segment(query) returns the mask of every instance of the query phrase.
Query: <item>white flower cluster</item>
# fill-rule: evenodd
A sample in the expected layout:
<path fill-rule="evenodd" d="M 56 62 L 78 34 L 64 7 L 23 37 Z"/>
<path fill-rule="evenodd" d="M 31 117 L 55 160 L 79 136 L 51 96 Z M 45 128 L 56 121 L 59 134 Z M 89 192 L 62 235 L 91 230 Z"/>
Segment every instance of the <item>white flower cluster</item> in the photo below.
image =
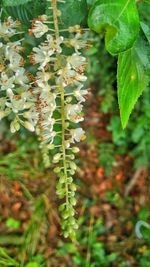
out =
<path fill-rule="evenodd" d="M 82 111 L 86 96 L 88 92 L 83 85 L 87 78 L 84 73 L 86 65 L 86 60 L 81 53 L 83 48 L 87 46 L 86 42 L 82 40 L 82 29 L 77 25 L 68 29 L 68 33 L 60 35 L 57 18 L 60 14 L 55 6 L 53 6 L 53 22 L 49 21 L 48 16 L 43 15 L 33 20 L 29 34 L 34 36 L 38 41 L 39 45 L 33 48 L 32 52 L 29 56 L 30 61 L 34 67 L 34 71 L 31 75 L 25 70 L 23 39 L 17 40 L 13 37 L 18 34 L 20 25 L 18 21 L 14 21 L 9 17 L 3 22 L 0 21 L 0 119 L 1 119 L 11 114 L 12 121 L 10 127 L 13 133 L 19 130 L 21 125 L 31 131 L 35 130 L 39 138 L 44 160 L 46 166 L 49 166 L 49 150 L 53 156 L 52 162 L 57 165 L 54 170 L 58 175 L 59 179 L 57 186 L 57 193 L 60 199 L 64 199 L 64 203 L 60 206 L 60 210 L 62 218 L 62 227 L 65 237 L 74 238 L 76 230 L 78 226 L 74 217 L 75 213 L 74 207 L 76 203 L 75 194 L 76 188 L 72 177 L 75 173 L 77 167 L 74 162 L 75 154 L 80 150 L 74 144 L 85 139 L 85 132 L 78 124 L 84 120 Z M 51 3 L 55 5 L 56 1 Z M 47 26 L 51 25 L 52 29 Z M 53 28 L 52 23 L 55 23 Z"/>
<path fill-rule="evenodd" d="M 8 39 L 16 34 L 16 30 L 20 24 L 19 21 L 15 21 L 10 17 L 8 17 L 4 22 L 0 21 L 0 37 L 5 39 L 6 40 L 10 40 Z"/>
<path fill-rule="evenodd" d="M 79 52 L 68 56 L 63 55 L 61 45 L 66 44 L 66 39 L 61 36 L 56 39 L 53 35 L 47 34 L 45 42 L 41 43 L 38 47 L 34 47 L 32 52 L 30 56 L 30 60 L 32 64 L 37 65 L 37 69 L 36 82 L 37 86 L 34 89 L 39 99 L 39 112 L 40 110 L 39 115 L 43 118 L 40 118 L 39 129 L 42 133 L 41 137 L 41 141 L 48 144 L 52 144 L 57 133 L 53 130 L 54 124 L 61 120 L 57 120 L 53 118 L 53 114 L 55 110 L 59 111 L 60 87 L 66 88 L 65 99 L 65 119 L 72 122 L 77 123 L 83 120 L 82 107 L 83 107 L 81 103 L 85 101 L 85 95 L 87 94 L 87 90 L 82 89 L 83 87 L 82 82 L 86 81 L 87 77 L 83 73 L 86 65 L 86 61 L 85 57 L 81 56 Z M 81 128 L 73 129 L 68 128 L 71 138 L 67 139 L 67 147 L 69 147 L 71 143 L 78 142 L 84 138 L 84 132 Z M 39 26 L 40 21 L 43 26 L 43 32 L 40 28 L 40 36 L 45 35 L 45 30 L 44 23 L 41 22 L 41 18 L 44 17 L 44 21 L 46 22 L 46 16 L 40 16 L 40 20 L 34 20 L 34 27 L 30 31 L 38 38 L 37 34 Z M 55 55 L 60 54 L 60 59 Z M 70 86 L 71 88 L 71 92 L 68 92 Z M 76 39 L 76 35 L 74 38 Z"/>
<path fill-rule="evenodd" d="M 31 63 L 37 66 L 36 83 L 34 90 L 33 90 L 37 100 L 38 121 L 37 130 L 41 144 L 41 146 L 47 153 L 49 149 L 53 149 L 53 162 L 59 165 L 54 169 L 60 178 L 57 187 L 57 193 L 61 199 L 65 199 L 65 203 L 60 206 L 60 210 L 63 219 L 62 223 L 62 227 L 65 237 L 71 236 L 73 239 L 77 225 L 74 215 L 75 213 L 74 206 L 76 204 L 75 193 L 76 187 L 71 176 L 75 173 L 77 167 L 74 161 L 74 154 L 80 150 L 72 145 L 75 143 L 85 139 L 85 131 L 77 124 L 84 120 L 82 111 L 83 107 L 83 103 L 88 92 L 87 90 L 83 89 L 83 84 L 87 78 L 84 73 L 86 65 L 86 58 L 82 56 L 81 51 L 87 45 L 85 41 L 82 41 L 82 32 L 79 26 L 71 27 L 68 30 L 70 37 L 59 35 L 59 32 L 55 33 L 47 28 L 48 21 L 48 17 L 44 16 L 41 16 L 32 22 L 32 28 L 28 31 L 37 38 L 45 35 L 45 41 L 42 41 L 38 47 L 34 47 L 30 57 Z M 67 47 L 70 52 L 65 53 L 65 47 Z M 45 161 L 49 158 L 45 156 Z"/>
<path fill-rule="evenodd" d="M 32 100 L 30 98 L 30 90 L 29 92 L 30 84 L 24 66 L 24 60 L 22 54 L 24 50 L 22 46 L 21 41 L 12 41 L 12 37 L 18 33 L 19 21 L 13 21 L 11 17 L 8 17 L 4 22 L 0 21 L 0 120 L 8 115 L 13 114 L 13 118 L 10 127 L 12 133 L 19 130 L 21 124 L 30 131 L 34 131 L 34 124 L 30 118 L 26 118 L 26 114 L 28 110 L 32 108 L 33 104 Z"/>

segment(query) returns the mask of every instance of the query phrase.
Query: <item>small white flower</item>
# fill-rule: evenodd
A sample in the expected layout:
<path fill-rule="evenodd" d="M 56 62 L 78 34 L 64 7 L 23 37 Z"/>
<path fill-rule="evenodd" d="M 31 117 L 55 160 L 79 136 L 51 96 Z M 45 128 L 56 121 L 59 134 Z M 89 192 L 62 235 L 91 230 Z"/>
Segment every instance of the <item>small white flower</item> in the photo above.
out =
<path fill-rule="evenodd" d="M 14 97 L 13 97 L 9 100 L 12 102 L 8 102 L 7 100 L 6 105 L 7 107 L 11 108 L 14 113 L 18 113 L 19 111 L 24 109 L 25 100 L 23 99 L 21 99 L 16 96 Z"/>
<path fill-rule="evenodd" d="M 46 131 L 42 132 L 41 138 L 40 138 L 42 142 L 42 144 L 52 144 L 54 140 L 55 135 L 56 137 L 56 132 L 54 131 Z"/>
<path fill-rule="evenodd" d="M 16 28 L 19 26 L 19 22 L 17 21 L 12 21 L 14 20 L 10 17 L 8 17 L 6 21 L 2 22 L 0 20 L 0 36 L 4 38 L 12 37 L 16 32 Z"/>
<path fill-rule="evenodd" d="M 37 72 L 36 76 L 36 80 L 38 83 L 42 82 L 40 83 L 47 82 L 48 82 L 52 75 L 50 72 L 40 71 L 38 72 Z"/>
<path fill-rule="evenodd" d="M 82 110 L 82 105 L 78 104 L 72 104 L 74 105 L 69 104 L 67 106 L 66 104 L 65 112 L 66 110 L 66 115 L 67 119 L 73 122 L 77 123 L 84 120 L 83 116 L 81 115 L 80 114 Z"/>
<path fill-rule="evenodd" d="M 30 30 L 29 31 L 30 34 L 34 34 L 35 37 L 38 38 L 42 37 L 46 32 L 48 32 L 49 29 L 47 25 L 46 25 L 41 21 L 37 19 L 38 20 L 34 20 L 32 24 L 32 29 Z"/>
<path fill-rule="evenodd" d="M 76 53 L 78 54 L 80 49 L 85 48 L 87 46 L 86 41 L 84 41 L 81 33 L 77 33 L 74 38 L 73 38 L 69 40 L 69 44 L 74 47 Z"/>
<path fill-rule="evenodd" d="M 10 69 L 14 71 L 15 70 L 16 70 L 21 66 L 23 65 L 24 61 L 22 56 L 17 52 L 16 53 L 15 47 L 11 47 L 10 45 L 7 45 L 5 49 L 5 56 L 8 61 L 9 61 L 9 64 L 8 65 Z"/>
<path fill-rule="evenodd" d="M 14 82 L 15 77 L 14 76 L 10 77 L 8 77 L 8 76 L 4 71 L 3 73 L 2 71 L 0 80 L 1 90 L 13 89 L 15 87 Z"/>
<path fill-rule="evenodd" d="M 15 76 L 15 80 L 13 81 L 17 84 L 23 85 L 27 83 L 28 81 L 28 79 L 25 73 L 25 69 L 23 68 L 18 68 L 16 71 Z"/>
<path fill-rule="evenodd" d="M 34 127 L 37 123 L 38 121 L 38 113 L 35 107 L 33 105 L 29 110 L 24 112 L 23 115 L 23 117 L 29 120 Z"/>
<path fill-rule="evenodd" d="M 64 87 L 65 87 L 74 83 L 76 74 L 77 73 L 73 70 L 72 70 L 67 66 L 65 67 L 64 68 L 59 70 L 58 73 L 59 76 L 57 80 L 58 83 L 62 83 Z"/>
<path fill-rule="evenodd" d="M 39 46 L 39 49 L 38 47 L 34 47 L 33 49 L 33 53 L 30 55 L 30 59 L 31 63 L 36 64 L 40 64 L 40 65 L 38 69 L 40 70 L 44 69 L 44 68 L 47 64 L 48 63 L 51 61 L 51 56 L 53 53 L 54 52 L 49 50 L 45 47 Z"/>
<path fill-rule="evenodd" d="M 14 94 L 12 90 L 13 89 L 8 88 L 6 91 L 6 93 L 9 98 L 11 98 L 15 95 Z"/>
<path fill-rule="evenodd" d="M 77 129 L 72 129 L 70 130 L 72 137 L 72 143 L 75 143 L 75 141 L 78 142 L 82 141 L 80 140 L 85 140 L 86 136 L 85 135 L 85 131 L 81 128 L 75 128 Z"/>
<path fill-rule="evenodd" d="M 39 16 L 38 15 L 38 19 L 44 22 L 48 21 L 48 16 L 44 14 Z"/>
<path fill-rule="evenodd" d="M 42 104 L 43 108 L 42 111 L 45 112 L 54 111 L 56 108 L 56 103 L 55 98 L 56 100 L 56 95 L 53 93 L 45 91 L 44 90 L 41 94 L 41 96 L 40 96 L 43 103 Z"/>
<path fill-rule="evenodd" d="M 52 35 L 48 34 L 47 37 L 47 44 L 49 48 L 49 50 L 53 52 L 54 54 L 54 52 L 61 53 L 62 51 L 61 45 L 63 42 L 64 39 L 61 35 L 59 38 L 55 39 Z"/>
<path fill-rule="evenodd" d="M 74 95 L 79 102 L 80 103 L 85 102 L 85 98 L 84 95 L 85 97 L 88 93 L 88 91 L 87 90 L 83 90 L 77 89 L 74 91 Z"/>
<path fill-rule="evenodd" d="M 35 88 L 34 92 L 37 93 L 41 93 L 41 91 L 46 92 L 50 92 L 51 91 L 51 87 L 48 83 L 41 80 L 37 80 L 36 82 L 38 86 L 38 87 Z"/>
<path fill-rule="evenodd" d="M 62 83 L 65 88 L 67 86 L 70 85 L 78 84 L 78 82 L 83 82 L 87 80 L 87 77 L 83 74 L 72 69 L 70 69 L 70 66 L 66 65 L 68 66 L 66 66 L 58 71 L 57 74 L 60 76 L 57 78 L 57 82 L 60 83 Z"/>
<path fill-rule="evenodd" d="M 50 131 L 50 133 L 53 129 L 53 127 L 55 123 L 55 119 L 51 118 L 51 116 L 50 116 L 46 118 L 44 118 L 46 119 L 42 121 L 41 125 L 43 129 L 51 130 Z"/>
<path fill-rule="evenodd" d="M 88 79 L 87 78 L 82 72 L 81 74 L 77 72 L 76 75 L 76 80 L 80 82 L 84 82 Z"/>
<path fill-rule="evenodd" d="M 84 68 L 86 64 L 86 58 L 79 55 L 80 54 L 75 53 L 73 54 L 67 58 L 67 61 L 70 67 L 71 68 L 75 69 L 75 70 L 83 72 Z"/>
<path fill-rule="evenodd" d="M 10 15 L 4 23 L 6 25 L 10 27 L 11 28 L 17 28 L 20 24 L 20 22 L 18 20 L 14 21 Z"/>

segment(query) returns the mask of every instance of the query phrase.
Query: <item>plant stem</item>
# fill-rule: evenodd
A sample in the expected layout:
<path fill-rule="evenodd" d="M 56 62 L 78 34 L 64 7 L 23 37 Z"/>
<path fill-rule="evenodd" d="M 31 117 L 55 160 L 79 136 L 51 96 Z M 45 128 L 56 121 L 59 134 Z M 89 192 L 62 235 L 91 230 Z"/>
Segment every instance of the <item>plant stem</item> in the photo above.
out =
<path fill-rule="evenodd" d="M 57 0 L 52 0 L 53 15 L 54 24 L 55 32 L 56 39 L 60 38 L 59 37 L 59 29 L 58 24 L 57 9 Z"/>
<path fill-rule="evenodd" d="M 66 195 L 65 193 L 66 201 L 66 207 L 68 207 L 69 202 L 68 191 L 69 193 L 67 174 L 66 157 L 65 137 L 65 132 L 66 128 L 65 123 L 66 125 L 65 116 L 65 99 L 64 88 L 60 83 L 59 87 L 60 91 L 61 103 L 61 113 L 62 131 L 62 146 L 63 160 L 63 164 L 65 180 L 65 185 Z M 54 23 L 55 33 L 56 41 L 59 37 L 59 29 L 58 25 L 57 8 L 57 0 L 52 0 L 53 15 Z"/>

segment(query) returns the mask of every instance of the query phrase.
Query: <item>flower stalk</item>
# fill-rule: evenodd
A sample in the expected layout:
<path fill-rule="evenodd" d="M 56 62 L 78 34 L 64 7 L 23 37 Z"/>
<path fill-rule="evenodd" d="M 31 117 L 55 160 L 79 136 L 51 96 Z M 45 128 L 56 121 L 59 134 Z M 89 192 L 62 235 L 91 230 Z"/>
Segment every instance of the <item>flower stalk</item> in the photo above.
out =
<path fill-rule="evenodd" d="M 62 148 L 63 160 L 63 164 L 65 179 L 65 184 L 66 194 L 65 192 L 66 200 L 66 209 L 68 209 L 69 200 L 68 195 L 68 183 L 67 174 L 66 157 L 65 139 L 66 122 L 65 121 L 65 99 L 64 92 L 64 88 L 60 83 L 59 88 L 61 96 L 61 115 L 62 133 Z M 56 40 L 59 39 L 59 30 L 57 14 L 57 0 L 52 0 L 53 14 L 54 25 L 55 33 Z M 58 56 L 59 58 L 59 53 L 56 57 Z"/>

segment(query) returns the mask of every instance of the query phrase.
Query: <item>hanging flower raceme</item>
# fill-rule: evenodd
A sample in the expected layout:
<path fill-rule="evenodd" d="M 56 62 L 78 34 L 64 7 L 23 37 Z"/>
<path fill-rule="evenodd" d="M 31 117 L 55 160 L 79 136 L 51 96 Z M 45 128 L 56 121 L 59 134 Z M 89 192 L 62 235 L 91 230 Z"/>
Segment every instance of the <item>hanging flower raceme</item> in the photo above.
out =
<path fill-rule="evenodd" d="M 84 87 L 84 83 L 87 78 L 84 73 L 86 65 L 86 59 L 82 54 L 82 49 L 86 48 L 87 44 L 83 39 L 83 31 L 79 25 L 72 26 L 68 28 L 68 32 L 66 35 L 66 29 L 62 30 L 60 36 L 58 19 L 59 20 L 61 13 L 57 8 L 57 0 L 47 0 L 52 13 L 49 18 L 47 15 L 42 15 L 32 21 L 31 29 L 29 31 L 29 35 L 33 35 L 38 41 L 38 45 L 33 48 L 29 58 L 32 65 L 33 73 L 29 74 L 25 69 L 23 39 L 16 41 L 16 36 L 19 32 L 20 22 L 14 21 L 9 17 L 3 22 L 0 21 L 0 119 L 11 114 L 12 120 L 10 126 L 11 132 L 15 132 L 19 130 L 21 125 L 31 131 L 36 131 L 40 142 L 40 146 L 43 156 L 44 162 L 47 167 L 51 164 L 49 154 L 53 155 L 52 162 L 57 165 L 54 170 L 57 174 L 59 178 L 57 185 L 57 193 L 59 197 L 63 202 L 59 208 L 62 219 L 62 227 L 65 238 L 69 236 L 73 239 L 75 238 L 75 232 L 78 227 L 75 217 L 75 208 L 76 200 L 75 196 L 76 186 L 72 178 L 77 168 L 75 161 L 75 154 L 80 150 L 74 144 L 85 139 L 85 132 L 78 124 L 84 120 L 83 113 L 83 103 L 88 92 Z M 52 20 L 48 21 L 51 16 Z"/>
<path fill-rule="evenodd" d="M 84 73 L 86 65 L 86 58 L 82 56 L 82 49 L 86 47 L 87 43 L 83 39 L 83 31 L 78 24 L 68 29 L 69 36 L 65 34 L 64 35 L 59 33 L 59 25 L 58 21 L 61 12 L 57 8 L 57 1 L 48 0 L 52 13 L 53 20 L 49 22 L 49 17 L 43 15 L 32 21 L 32 28 L 28 31 L 37 38 L 44 37 L 45 41 L 42 40 L 38 47 L 34 47 L 30 56 L 29 56 L 31 63 L 37 67 L 36 80 L 36 84 L 33 90 L 37 100 L 36 102 L 38 115 L 38 123 L 36 129 L 41 145 L 43 152 L 45 164 L 48 166 L 49 162 L 48 151 L 53 150 L 51 153 L 54 155 L 52 161 L 57 165 L 54 170 L 60 178 L 57 184 L 57 193 L 60 199 L 64 200 L 59 209 L 62 217 L 62 227 L 65 237 L 75 238 L 75 232 L 78 227 L 75 217 L 75 211 L 74 207 L 76 203 L 75 195 L 76 185 L 74 184 L 72 176 L 74 175 L 77 168 L 76 164 L 74 163 L 75 155 L 79 150 L 78 148 L 74 146 L 75 143 L 85 139 L 85 133 L 78 123 L 83 121 L 82 102 L 85 102 L 85 97 L 88 92 L 86 89 L 83 89 L 83 84 L 87 79 Z M 51 30 L 46 26 L 51 24 Z M 60 33 L 63 33 L 62 28 Z M 67 53 L 65 47 L 67 47 Z"/>
<path fill-rule="evenodd" d="M 31 131 L 34 131 L 34 127 L 36 123 L 35 121 L 31 121 L 31 117 L 27 117 L 25 114 L 31 109 L 34 104 L 29 91 L 30 85 L 29 79 L 28 79 L 26 71 L 24 67 L 24 59 L 22 55 L 24 49 L 22 46 L 22 40 L 18 41 L 13 41 L 12 38 L 19 33 L 19 29 L 20 23 L 17 21 L 13 21 L 11 17 L 8 17 L 4 22 L 0 21 L 0 104 L 1 102 L 0 109 L 0 119 L 1 119 L 11 114 L 13 118 L 10 125 L 11 132 L 13 133 L 19 130 L 21 125 Z"/>

